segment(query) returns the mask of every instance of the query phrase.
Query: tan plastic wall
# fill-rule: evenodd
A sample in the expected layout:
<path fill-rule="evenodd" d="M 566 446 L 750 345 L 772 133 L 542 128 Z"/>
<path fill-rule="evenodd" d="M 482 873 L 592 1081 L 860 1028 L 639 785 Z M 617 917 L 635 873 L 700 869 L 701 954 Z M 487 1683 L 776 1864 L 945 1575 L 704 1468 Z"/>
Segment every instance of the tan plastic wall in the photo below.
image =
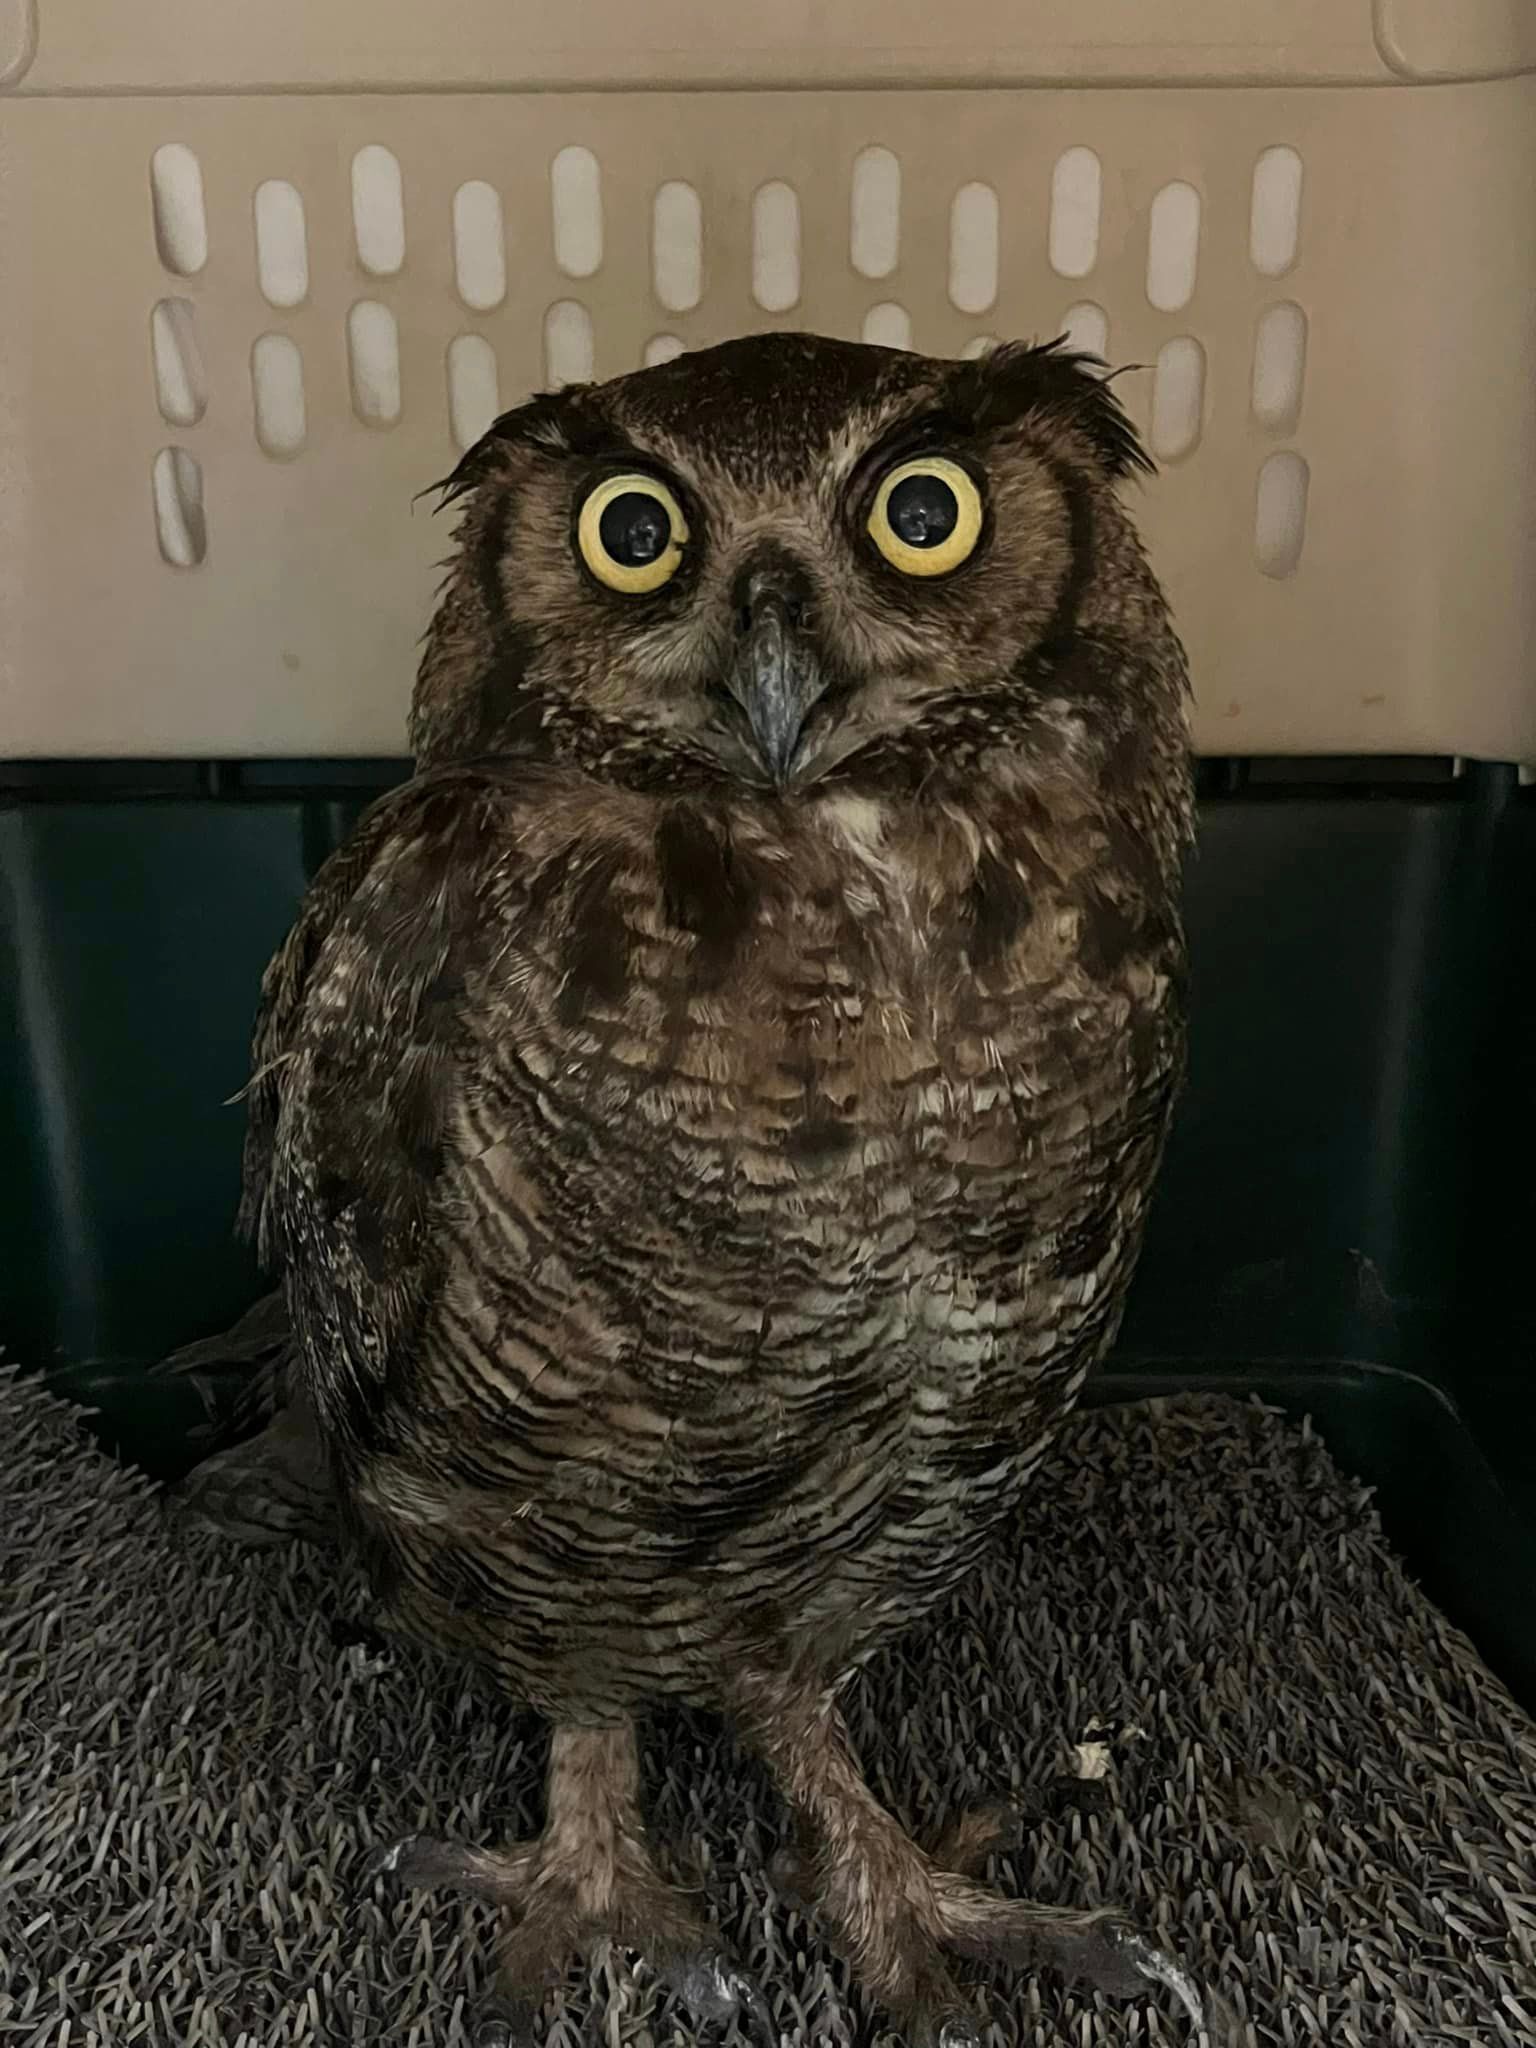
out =
<path fill-rule="evenodd" d="M 586 320 L 596 375 L 632 367 L 661 336 L 692 346 L 752 327 L 911 333 L 914 347 L 951 354 L 996 335 L 1107 331 L 1111 360 L 1153 366 L 1120 382 L 1140 425 L 1167 438 L 1190 362 L 1202 373 L 1193 442 L 1141 491 L 1141 516 L 1193 655 L 1199 747 L 1208 752 L 1421 752 L 1536 761 L 1536 0 L 1138 0 L 807 1 L 777 6 L 561 0 L 214 5 L 207 0 L 0 0 L 0 489 L 0 756 L 395 753 L 446 531 L 412 495 L 452 465 L 448 352 L 465 335 L 493 349 L 500 405 L 548 382 Z M 193 152 L 201 172 L 207 258 L 181 276 L 157 244 L 150 165 L 168 143 Z M 299 304 L 270 304 L 257 274 L 254 195 L 276 179 L 302 196 L 307 287 Z M 665 309 L 652 268 L 653 202 L 664 183 L 690 186 L 704 222 L 698 303 Z M 506 294 L 494 308 L 466 305 L 455 260 L 454 198 L 472 180 L 499 195 Z M 401 166 L 404 260 L 372 275 L 358 256 L 353 159 L 381 145 Z M 850 245 L 855 166 L 874 147 L 900 166 L 899 240 L 893 268 L 862 275 Z M 1295 260 L 1270 275 L 1250 248 L 1255 168 L 1275 148 L 1295 152 L 1303 177 Z M 1053 181 L 1064 154 L 1085 149 L 1099 164 L 1096 254 L 1086 275 L 1052 266 Z M 281 336 L 302 375 L 304 444 L 278 457 L 257 442 L 252 352 Z M 754 295 L 754 206 L 778 182 L 799 202 L 795 303 L 769 310 Z M 399 338 L 399 415 L 390 425 L 359 419 L 349 338 L 360 301 Z M 1172 185 L 1193 188 L 1200 216 L 1185 304 L 1153 306 L 1148 263 Z M 555 240 L 551 167 L 573 146 L 596 162 L 602 250 Z M 170 449 L 201 482 L 206 550 L 191 567 L 164 560 L 166 500 Z M 1259 555 L 1276 493 L 1305 474 L 1305 520 L 1295 566 Z M 995 284 L 955 274 L 956 198 L 995 227 Z M 1301 377 L 1256 413 L 1254 384 L 1275 397 L 1273 339 L 1305 330 Z"/>

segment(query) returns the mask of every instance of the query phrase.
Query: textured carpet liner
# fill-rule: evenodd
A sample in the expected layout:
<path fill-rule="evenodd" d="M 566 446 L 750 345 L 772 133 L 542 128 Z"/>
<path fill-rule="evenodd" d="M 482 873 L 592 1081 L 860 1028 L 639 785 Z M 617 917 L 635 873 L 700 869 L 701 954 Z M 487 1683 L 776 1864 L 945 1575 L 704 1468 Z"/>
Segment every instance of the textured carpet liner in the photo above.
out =
<path fill-rule="evenodd" d="M 1221 2000 L 1212 2043 L 1412 2048 L 1536 2042 L 1536 1729 L 1390 1556 L 1362 1490 L 1338 1475 L 1318 1442 L 1256 1406 L 1183 1399 L 1079 1418 L 997 1563 L 847 1690 L 848 1713 L 876 1790 L 918 1832 L 999 1791 L 1020 1797 L 1040 1815 L 992 1874 L 1003 1889 L 1055 1902 L 1123 1904 Z M 105 1460 L 69 1413 L 13 1374 L 0 1372 L 4 1565 L 0 1671 L 0 2041 L 58 2048 L 379 2042 L 457 2048 L 490 1965 L 494 1915 L 462 1900 L 358 1884 L 368 1847 L 418 1826 L 490 1842 L 537 1830 L 545 1741 L 538 1722 L 424 1653 L 369 1637 L 360 1589 L 315 1551 L 252 1553 L 169 1527 L 147 1482 Z M 812 1924 L 775 1896 L 765 1872 L 785 1819 L 759 1771 L 704 1717 L 659 1716 L 644 1736 L 653 1832 L 768 1990 L 782 2040 L 865 2044 L 880 2036 Z M 1100 2048 L 1191 2041 L 1164 1995 L 1121 2007 L 1045 1979 L 988 1977 L 986 2042 Z M 609 1954 L 548 2004 L 547 2041 L 676 2044 L 693 2036 L 643 1965 Z M 1095 1721 L 1117 1733 L 1101 1811 L 1059 1794 Z"/>

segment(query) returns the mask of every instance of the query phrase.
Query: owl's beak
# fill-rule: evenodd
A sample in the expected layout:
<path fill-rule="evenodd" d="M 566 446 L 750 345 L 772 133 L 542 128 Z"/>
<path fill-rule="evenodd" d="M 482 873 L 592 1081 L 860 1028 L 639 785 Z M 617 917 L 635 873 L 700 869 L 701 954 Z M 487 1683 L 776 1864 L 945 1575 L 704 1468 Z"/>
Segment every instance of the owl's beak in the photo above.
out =
<path fill-rule="evenodd" d="M 732 666 L 731 690 L 745 713 L 762 765 L 780 789 L 789 783 L 807 716 L 826 688 L 825 674 L 814 643 L 804 629 L 806 598 L 803 580 L 791 571 L 758 569 L 746 578 L 739 615 L 739 638 Z"/>

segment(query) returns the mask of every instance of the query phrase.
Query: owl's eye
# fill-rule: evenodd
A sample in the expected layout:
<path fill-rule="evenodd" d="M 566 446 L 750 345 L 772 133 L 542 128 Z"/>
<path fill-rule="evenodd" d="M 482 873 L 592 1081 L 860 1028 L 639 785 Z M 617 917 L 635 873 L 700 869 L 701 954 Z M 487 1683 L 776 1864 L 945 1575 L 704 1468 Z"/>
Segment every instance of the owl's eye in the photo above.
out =
<path fill-rule="evenodd" d="M 577 540 L 584 563 L 598 580 L 614 591 L 640 595 L 659 589 L 678 571 L 689 535 L 683 512 L 672 492 L 658 480 L 638 472 L 611 476 L 596 486 L 582 504 L 577 521 Z"/>
<path fill-rule="evenodd" d="M 973 553 L 981 534 L 984 514 L 980 491 L 969 473 L 956 462 L 939 455 L 904 461 L 886 474 L 877 491 L 868 522 L 868 532 L 884 558 L 904 574 L 919 577 L 936 577 L 953 571 Z"/>

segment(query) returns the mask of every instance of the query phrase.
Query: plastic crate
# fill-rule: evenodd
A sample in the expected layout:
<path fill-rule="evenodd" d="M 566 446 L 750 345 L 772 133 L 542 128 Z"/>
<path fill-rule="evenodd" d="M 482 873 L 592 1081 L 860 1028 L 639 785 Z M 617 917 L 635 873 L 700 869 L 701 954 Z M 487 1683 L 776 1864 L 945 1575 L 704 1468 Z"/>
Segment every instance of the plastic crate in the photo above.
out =
<path fill-rule="evenodd" d="M 1355 1467 L 1380 1483 L 1395 1535 L 1496 1661 L 1536 1700 L 1528 1601 L 1536 1495 L 1526 1250 L 1536 1218 L 1518 1163 L 1536 1132 L 1526 1024 L 1536 992 L 1536 808 L 1517 778 L 1536 735 L 1536 6 L 1477 0 L 1042 0 L 1038 5 L 842 0 L 785 8 L 537 0 L 213 10 L 192 0 L 0 0 L 0 930 L 1 1341 L 105 1408 L 104 1430 L 160 1470 L 184 1461 L 189 1420 L 143 1362 L 234 1314 L 256 1283 L 229 1240 L 254 981 L 312 869 L 401 753 L 412 667 L 446 537 L 416 498 L 493 413 L 539 385 L 745 330 L 797 325 L 951 352 L 1065 328 L 1132 370 L 1119 386 L 1162 462 L 1139 513 L 1190 648 L 1209 797 L 1191 888 L 1196 998 L 1192 1070 L 1111 1390 L 1209 1378 L 1317 1411 Z"/>

